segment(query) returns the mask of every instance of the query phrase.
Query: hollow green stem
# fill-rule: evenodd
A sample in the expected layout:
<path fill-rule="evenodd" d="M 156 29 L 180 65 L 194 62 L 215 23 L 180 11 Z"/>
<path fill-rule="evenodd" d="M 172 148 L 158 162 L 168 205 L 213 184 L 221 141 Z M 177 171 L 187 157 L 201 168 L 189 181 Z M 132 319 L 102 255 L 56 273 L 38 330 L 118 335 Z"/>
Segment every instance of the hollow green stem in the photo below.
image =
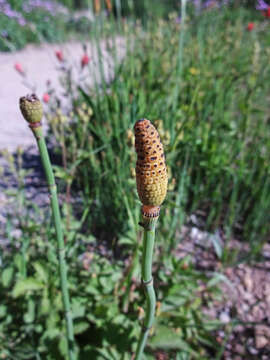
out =
<path fill-rule="evenodd" d="M 75 351 L 75 347 L 73 327 L 73 322 L 71 309 L 70 304 L 68 287 L 67 274 L 67 267 L 65 257 L 65 246 L 63 237 L 63 233 L 61 223 L 61 218 L 57 194 L 57 190 L 50 160 L 45 140 L 43 134 L 41 125 L 40 127 L 31 128 L 37 141 L 38 146 L 41 157 L 41 159 L 49 189 L 52 212 L 55 227 L 57 242 L 57 247 L 59 262 L 60 281 L 62 294 L 63 305 L 65 313 L 66 322 L 67 338 L 69 360 L 76 360 Z"/>
<path fill-rule="evenodd" d="M 142 328 L 134 360 L 141 360 L 143 355 L 144 350 L 150 330 L 151 330 L 154 321 L 156 302 L 156 298 L 154 289 L 153 285 L 152 272 L 152 261 L 154 245 L 155 237 L 155 229 L 158 217 L 154 218 L 148 218 L 150 219 L 143 218 L 142 226 L 144 227 L 143 249 L 142 262 L 142 285 L 144 286 L 145 294 L 147 302 L 146 314 L 144 322 Z"/>

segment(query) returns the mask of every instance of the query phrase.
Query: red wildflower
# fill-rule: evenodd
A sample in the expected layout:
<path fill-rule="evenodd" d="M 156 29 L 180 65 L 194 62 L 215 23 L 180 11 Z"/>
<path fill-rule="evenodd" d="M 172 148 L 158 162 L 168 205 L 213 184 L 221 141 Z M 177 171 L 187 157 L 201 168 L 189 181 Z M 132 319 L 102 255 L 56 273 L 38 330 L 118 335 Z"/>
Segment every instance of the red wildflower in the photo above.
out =
<path fill-rule="evenodd" d="M 50 99 L 50 95 L 47 93 L 46 92 L 43 96 L 43 101 L 46 103 L 48 103 Z"/>
<path fill-rule="evenodd" d="M 88 64 L 90 60 L 89 56 L 86 54 L 84 54 L 81 59 L 81 66 L 82 68 L 87 65 L 88 65 Z"/>
<path fill-rule="evenodd" d="M 59 61 L 59 62 L 63 62 L 64 60 L 64 56 L 62 51 L 61 50 L 57 50 L 56 52 L 55 50 L 55 54 L 57 58 Z"/>
<path fill-rule="evenodd" d="M 252 31 L 253 30 L 255 25 L 253 24 L 255 23 L 248 23 L 247 28 L 248 31 Z"/>
<path fill-rule="evenodd" d="M 25 75 L 25 72 L 21 64 L 19 63 L 15 63 L 14 67 L 16 71 L 22 75 Z"/>
<path fill-rule="evenodd" d="M 263 15 L 268 18 L 270 18 L 270 5 L 267 10 L 263 12 Z"/>

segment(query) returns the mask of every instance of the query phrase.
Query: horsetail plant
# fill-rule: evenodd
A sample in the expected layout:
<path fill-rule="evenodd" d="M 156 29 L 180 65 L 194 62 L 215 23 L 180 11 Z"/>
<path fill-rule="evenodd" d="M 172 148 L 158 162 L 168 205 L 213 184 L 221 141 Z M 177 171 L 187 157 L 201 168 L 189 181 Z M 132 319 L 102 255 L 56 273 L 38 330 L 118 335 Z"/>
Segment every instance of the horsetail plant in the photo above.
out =
<path fill-rule="evenodd" d="M 55 228 L 57 243 L 59 263 L 60 282 L 61 284 L 62 298 L 66 321 L 67 343 L 69 360 L 76 360 L 75 349 L 72 314 L 70 305 L 67 276 L 67 267 L 65 257 L 65 248 L 61 223 L 61 219 L 57 194 L 57 190 L 50 160 L 47 148 L 42 129 L 42 125 L 41 122 L 43 114 L 43 110 L 41 102 L 35 94 L 33 94 L 20 98 L 20 108 L 23 116 L 28 123 L 37 141 L 38 146 L 50 194 L 50 199 Z"/>
<path fill-rule="evenodd" d="M 136 175 L 137 192 L 142 203 L 141 214 L 142 219 L 140 224 L 144 229 L 143 245 L 142 264 L 142 285 L 144 286 L 147 303 L 146 316 L 142 328 L 135 356 L 135 360 L 141 360 L 147 340 L 149 332 L 152 327 L 154 321 L 156 302 L 156 298 L 153 285 L 152 270 L 152 263 L 155 235 L 155 230 L 160 211 L 160 206 L 164 200 L 167 192 L 167 184 L 168 180 L 164 154 L 163 149 L 158 132 L 148 119 L 142 119 L 137 121 L 134 127 L 135 135 L 135 146 L 137 154 Z"/>

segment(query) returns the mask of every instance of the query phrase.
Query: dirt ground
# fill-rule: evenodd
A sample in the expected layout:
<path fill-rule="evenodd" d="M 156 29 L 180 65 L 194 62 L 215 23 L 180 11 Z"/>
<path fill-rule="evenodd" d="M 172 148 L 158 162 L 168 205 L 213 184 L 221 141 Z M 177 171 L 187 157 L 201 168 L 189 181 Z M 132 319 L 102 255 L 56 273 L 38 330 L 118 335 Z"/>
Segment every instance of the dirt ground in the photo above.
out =
<path fill-rule="evenodd" d="M 225 275 L 225 281 L 220 283 L 222 291 L 222 300 L 214 302 L 213 307 L 205 309 L 205 314 L 214 320 L 219 319 L 223 324 L 224 330 L 221 330 L 216 333 L 216 341 L 226 348 L 222 360 L 270 360 L 270 244 L 265 244 L 261 252 L 261 258 L 259 261 L 245 262 L 249 253 L 249 244 L 232 239 L 227 245 L 231 251 L 237 250 L 243 262 L 233 265 L 229 265 L 223 268 L 221 263 L 218 258 L 211 240 L 212 235 L 194 226 L 188 226 L 181 232 L 183 241 L 179 244 L 176 250 L 176 254 L 181 258 L 189 254 L 196 268 L 207 273 L 220 272 Z M 219 234 L 221 244 L 225 245 L 222 238 L 222 234 Z"/>
<path fill-rule="evenodd" d="M 55 55 L 55 51 L 61 50 L 67 60 L 68 64 L 73 64 L 73 74 L 75 81 L 78 80 L 81 69 L 80 64 L 81 58 L 84 52 L 82 43 L 76 42 L 63 44 L 44 44 L 40 46 L 29 45 L 22 50 L 11 53 L 6 53 L 0 52 L 0 78 L 1 82 L 0 89 L 0 150 L 5 148 L 12 152 L 19 146 L 25 148 L 35 144 L 34 139 L 20 113 L 18 102 L 20 97 L 32 92 L 25 84 L 25 78 L 20 75 L 14 68 L 15 64 L 19 63 L 25 71 L 28 79 L 40 99 L 46 91 L 46 84 L 48 79 L 59 95 L 61 88 L 59 82 L 59 73 L 58 69 L 60 65 Z M 99 80 L 98 72 L 97 49 L 95 45 L 89 42 L 87 45 L 87 53 L 90 58 L 89 68 L 84 68 L 84 73 L 88 85 L 92 86 L 95 74 Z M 106 80 L 109 80 L 113 75 L 114 62 L 113 58 L 107 50 L 105 40 L 101 44 L 102 56 Z M 120 38 L 116 39 L 118 59 L 121 60 L 125 53 L 125 48 L 123 39 Z"/>

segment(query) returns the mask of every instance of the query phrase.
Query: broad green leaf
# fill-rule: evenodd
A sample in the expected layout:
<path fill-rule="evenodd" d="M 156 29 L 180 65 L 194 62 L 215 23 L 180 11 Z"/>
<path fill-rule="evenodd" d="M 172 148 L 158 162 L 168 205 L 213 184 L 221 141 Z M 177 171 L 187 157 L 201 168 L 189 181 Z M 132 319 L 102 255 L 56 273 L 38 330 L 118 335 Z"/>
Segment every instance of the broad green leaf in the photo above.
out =
<path fill-rule="evenodd" d="M 45 265 L 43 265 L 39 262 L 35 262 L 33 265 L 34 269 L 35 269 L 39 276 L 40 280 L 46 284 L 48 283 L 48 273 L 44 266 Z"/>
<path fill-rule="evenodd" d="M 37 291 L 43 288 L 44 285 L 39 281 L 34 278 L 28 278 L 26 279 L 22 279 L 18 281 L 15 285 L 13 289 L 12 295 L 16 298 L 25 294 L 26 292 L 31 291 Z"/>
<path fill-rule="evenodd" d="M 2 283 L 4 287 L 9 287 L 11 284 L 13 277 L 14 272 L 14 268 L 12 267 L 8 267 L 7 269 L 6 267 L 2 273 Z"/>
<path fill-rule="evenodd" d="M 44 287 L 43 292 L 41 303 L 40 309 L 39 309 L 41 314 L 44 315 L 49 313 L 50 309 L 50 304 L 51 306 L 50 301 L 48 295 L 48 290 L 49 289 L 45 288 Z"/>
<path fill-rule="evenodd" d="M 81 301 L 77 300 L 73 301 L 72 302 L 72 311 L 74 320 L 76 318 L 78 318 L 83 317 L 85 313 L 85 307 L 82 303 Z"/>
<path fill-rule="evenodd" d="M 88 329 L 90 325 L 89 323 L 85 321 L 82 321 L 76 324 L 74 324 L 74 333 L 76 334 L 80 334 L 84 332 Z"/>
<path fill-rule="evenodd" d="M 16 254 L 14 258 L 14 262 L 19 272 L 21 273 L 23 269 L 23 256 L 20 254 Z"/>
<path fill-rule="evenodd" d="M 0 305 L 0 318 L 2 318 L 6 316 L 7 310 L 7 306 L 5 305 Z"/>
<path fill-rule="evenodd" d="M 60 333 L 60 329 L 56 328 L 51 328 L 49 329 L 48 329 L 44 332 L 42 337 L 45 339 L 49 339 L 52 340 L 58 337 Z"/>
<path fill-rule="evenodd" d="M 175 332 L 164 326 L 159 326 L 156 331 L 156 335 L 152 338 L 150 342 L 151 347 L 155 348 L 168 349 L 182 350 L 190 353 L 195 355 L 197 353 L 193 351 L 193 350 L 188 343 L 183 340 L 180 335 Z"/>
<path fill-rule="evenodd" d="M 100 293 L 97 288 L 96 288 L 90 284 L 85 288 L 86 293 L 93 295 L 100 295 Z"/>
<path fill-rule="evenodd" d="M 68 358 L 67 348 L 68 350 L 67 344 L 67 340 L 65 336 L 62 336 L 60 341 L 59 344 L 59 350 L 62 355 L 63 355 L 64 359 Z"/>
<path fill-rule="evenodd" d="M 26 314 L 24 316 L 24 321 L 27 323 L 32 323 L 34 321 L 35 317 L 35 304 L 34 300 L 30 299 L 28 302 L 28 310 Z"/>

